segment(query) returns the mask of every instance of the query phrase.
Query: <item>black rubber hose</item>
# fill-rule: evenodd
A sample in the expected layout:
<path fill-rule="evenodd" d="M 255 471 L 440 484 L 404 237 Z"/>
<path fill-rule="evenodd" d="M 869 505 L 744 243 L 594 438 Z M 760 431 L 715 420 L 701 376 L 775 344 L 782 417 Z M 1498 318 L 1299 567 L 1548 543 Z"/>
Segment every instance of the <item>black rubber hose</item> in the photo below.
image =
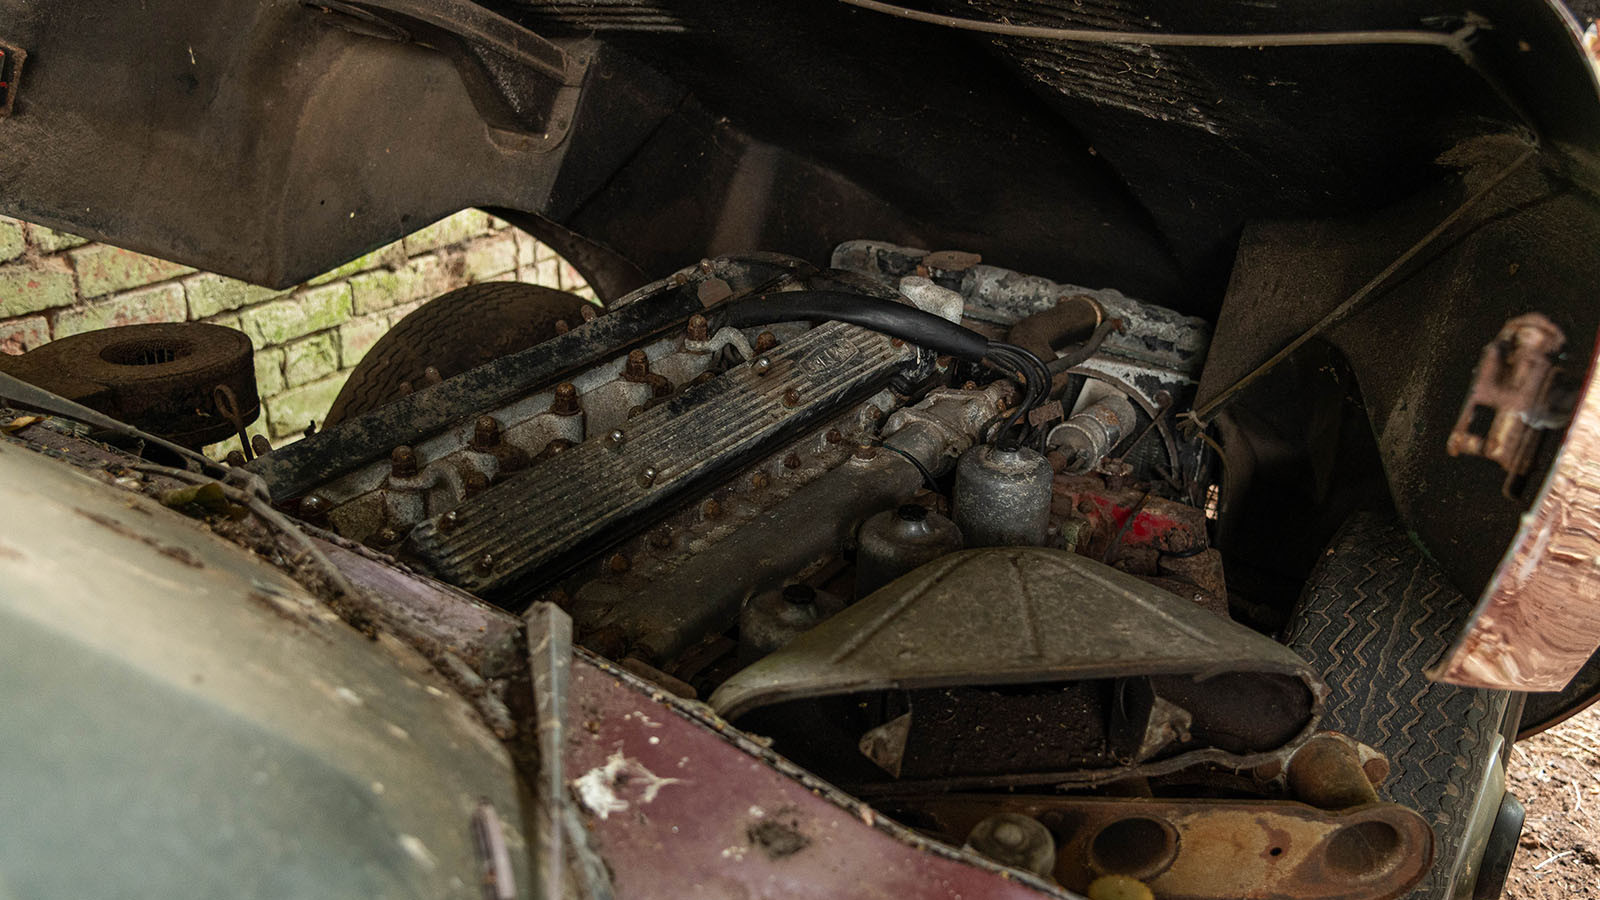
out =
<path fill-rule="evenodd" d="M 839 291 L 806 290 L 764 294 L 729 304 L 725 311 L 727 325 L 739 328 L 789 321 L 835 320 L 861 326 L 937 352 L 972 361 L 983 360 L 990 350 L 990 341 L 981 334 L 927 312 L 893 301 Z"/>

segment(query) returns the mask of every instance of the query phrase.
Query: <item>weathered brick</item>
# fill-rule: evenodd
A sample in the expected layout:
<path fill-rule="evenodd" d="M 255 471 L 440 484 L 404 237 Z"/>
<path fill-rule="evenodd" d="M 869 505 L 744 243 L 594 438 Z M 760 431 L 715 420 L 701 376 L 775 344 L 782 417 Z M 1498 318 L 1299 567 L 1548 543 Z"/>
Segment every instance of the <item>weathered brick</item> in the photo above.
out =
<path fill-rule="evenodd" d="M 268 348 L 255 351 L 254 358 L 258 396 L 265 398 L 282 392 L 287 387 L 284 375 L 284 350 L 275 348 Z"/>
<path fill-rule="evenodd" d="M 0 322 L 0 353 L 15 355 L 31 350 L 49 341 L 50 337 L 48 323 L 44 316 L 31 316 L 29 317 Z"/>
<path fill-rule="evenodd" d="M 335 332 L 325 332 L 291 343 L 284 348 L 285 357 L 284 368 L 285 379 L 290 387 L 297 387 L 340 369 L 339 354 Z"/>
<path fill-rule="evenodd" d="M 337 283 L 307 290 L 245 310 L 241 315 L 242 327 L 258 347 L 274 346 L 305 335 L 335 327 L 351 317 L 351 290 L 349 284 Z"/>
<path fill-rule="evenodd" d="M 34 247 L 41 253 L 49 254 L 80 246 L 88 243 L 88 239 L 64 232 L 57 231 L 40 225 L 28 224 L 28 231 Z"/>
<path fill-rule="evenodd" d="M 284 291 L 261 287 L 236 279 L 209 273 L 202 273 L 183 280 L 191 318 L 198 319 L 261 302 L 283 295 Z"/>
<path fill-rule="evenodd" d="M 515 241 L 511 234 L 500 234 L 470 242 L 463 249 L 465 275 L 469 281 L 478 282 L 513 276 L 517 262 L 517 251 Z"/>
<path fill-rule="evenodd" d="M 87 298 L 101 296 L 113 292 L 160 282 L 196 271 L 191 268 L 107 245 L 94 244 L 74 250 L 69 254 L 78 275 L 81 296 Z"/>
<path fill-rule="evenodd" d="M 77 300 L 73 275 L 59 266 L 32 266 L 19 264 L 0 268 L 0 318 L 7 318 L 72 304 Z"/>
<path fill-rule="evenodd" d="M 235 314 L 226 314 L 224 315 L 215 316 L 205 320 L 206 323 L 243 331 L 240 315 Z"/>
<path fill-rule="evenodd" d="M 59 338 L 91 330 L 135 324 L 185 321 L 187 313 L 182 286 L 175 284 L 167 284 L 117 295 L 102 302 L 66 309 L 58 314 L 55 323 L 55 337 Z"/>
<path fill-rule="evenodd" d="M 402 265 L 407 257 L 402 242 L 396 241 L 353 260 L 307 281 L 305 285 L 316 286 L 338 280 L 385 265 L 395 266 Z"/>
<path fill-rule="evenodd" d="M 552 288 L 561 288 L 561 263 L 559 259 L 551 258 L 539 262 L 534 268 L 534 276 L 533 283 Z"/>
<path fill-rule="evenodd" d="M 388 331 L 389 324 L 383 316 L 373 316 L 345 323 L 339 327 L 340 358 L 341 366 L 345 368 L 351 368 L 360 361 L 377 341 Z"/>
<path fill-rule="evenodd" d="M 576 291 L 587 287 L 587 284 L 579 271 L 563 259 L 560 263 L 561 281 L 564 290 L 571 291 Z"/>
<path fill-rule="evenodd" d="M 355 315 L 362 315 L 437 295 L 453 286 L 452 280 L 439 257 L 430 254 L 410 260 L 397 269 L 374 271 L 353 276 L 349 281 L 354 300 Z"/>
<path fill-rule="evenodd" d="M 489 216 L 477 210 L 464 210 L 427 226 L 404 238 L 404 249 L 407 256 L 413 256 L 449 245 L 460 243 L 471 238 L 489 233 Z"/>
<path fill-rule="evenodd" d="M 556 258 L 556 254 L 552 249 L 525 233 L 518 232 L 516 236 L 518 247 L 518 266 L 532 267 L 546 259 Z"/>
<path fill-rule="evenodd" d="M 266 400 L 267 418 L 271 434 L 275 438 L 302 433 L 310 423 L 319 421 L 324 417 L 346 380 L 348 373 L 341 372 L 286 391 Z"/>
<path fill-rule="evenodd" d="M 24 234 L 23 223 L 0 216 L 0 262 L 6 262 L 21 256 L 26 249 L 26 242 Z"/>

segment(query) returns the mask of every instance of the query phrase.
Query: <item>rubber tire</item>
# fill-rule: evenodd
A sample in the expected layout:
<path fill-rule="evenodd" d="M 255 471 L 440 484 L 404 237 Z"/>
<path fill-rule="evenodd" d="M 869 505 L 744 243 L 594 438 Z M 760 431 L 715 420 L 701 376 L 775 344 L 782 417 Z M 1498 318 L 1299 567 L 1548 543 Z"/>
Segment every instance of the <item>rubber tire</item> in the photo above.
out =
<path fill-rule="evenodd" d="M 1430 821 L 1435 833 L 1435 865 L 1409 896 L 1413 900 L 1447 900 L 1452 896 L 1450 870 L 1468 834 L 1472 806 L 1494 758 L 1495 738 L 1506 731 L 1510 693 L 1433 683 L 1422 673 L 1446 651 L 1473 607 L 1391 519 L 1361 513 L 1346 523 L 1315 568 L 1290 621 L 1285 642 L 1322 673 L 1330 691 L 1322 727 L 1347 734 L 1387 754 L 1392 768 L 1379 794 L 1417 811 Z"/>
<path fill-rule="evenodd" d="M 425 384 L 425 370 L 431 366 L 445 379 L 556 336 L 558 319 L 574 326 L 581 322 L 582 309 L 590 304 L 581 297 L 552 288 L 516 282 L 484 282 L 464 287 L 432 299 L 405 316 L 375 343 L 350 374 L 323 423 L 326 428 L 395 400 L 405 393 L 403 385 L 419 388 Z"/>

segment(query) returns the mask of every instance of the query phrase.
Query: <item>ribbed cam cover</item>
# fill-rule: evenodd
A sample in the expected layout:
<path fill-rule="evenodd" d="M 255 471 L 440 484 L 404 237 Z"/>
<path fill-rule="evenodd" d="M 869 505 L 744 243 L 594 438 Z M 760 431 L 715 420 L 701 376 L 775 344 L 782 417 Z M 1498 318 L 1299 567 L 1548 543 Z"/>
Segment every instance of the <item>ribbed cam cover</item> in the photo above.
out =
<path fill-rule="evenodd" d="M 411 545 L 416 556 L 444 580 L 482 595 L 505 595 L 533 587 L 563 573 L 576 562 L 642 529 L 679 499 L 702 486 L 729 476 L 749 462 L 881 388 L 916 351 L 908 345 L 894 346 L 888 337 L 854 326 L 831 321 L 760 355 L 770 363 L 764 373 L 745 363 L 708 382 L 686 390 L 629 421 L 620 442 L 602 434 L 495 485 L 456 510 L 451 528 L 441 527 L 442 515 L 423 522 L 412 532 Z"/>

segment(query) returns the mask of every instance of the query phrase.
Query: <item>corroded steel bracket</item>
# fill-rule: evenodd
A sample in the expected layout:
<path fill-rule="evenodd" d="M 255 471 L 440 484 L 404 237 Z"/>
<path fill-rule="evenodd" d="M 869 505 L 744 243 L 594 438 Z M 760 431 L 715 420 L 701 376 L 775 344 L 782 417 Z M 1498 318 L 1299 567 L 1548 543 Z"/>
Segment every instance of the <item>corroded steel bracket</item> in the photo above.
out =
<path fill-rule="evenodd" d="M 1456 684 L 1523 691 L 1560 691 L 1600 646 L 1600 368 L 1592 368 L 1562 448 L 1531 511 L 1524 517 L 1516 538 L 1496 572 L 1465 631 L 1445 660 L 1427 673 L 1434 679 Z"/>
<path fill-rule="evenodd" d="M 1553 361 L 1566 342 L 1564 333 L 1542 313 L 1528 313 L 1508 321 L 1494 340 L 1486 346 L 1474 373 L 1474 384 L 1446 445 L 1451 456 L 1468 455 L 1482 456 L 1499 464 L 1508 473 L 1503 493 L 1514 497 L 1516 488 L 1531 466 L 1540 431 L 1558 424 L 1549 411 L 1549 391 L 1557 370 Z"/>

